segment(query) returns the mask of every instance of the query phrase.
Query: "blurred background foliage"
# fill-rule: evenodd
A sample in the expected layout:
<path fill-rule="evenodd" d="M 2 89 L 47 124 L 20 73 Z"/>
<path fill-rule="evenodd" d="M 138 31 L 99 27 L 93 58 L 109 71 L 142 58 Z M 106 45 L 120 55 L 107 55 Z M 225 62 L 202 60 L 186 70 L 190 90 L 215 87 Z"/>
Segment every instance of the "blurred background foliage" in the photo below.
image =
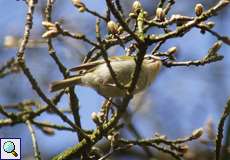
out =
<path fill-rule="evenodd" d="M 206 134 L 198 141 L 191 143 L 191 151 L 185 155 L 188 160 L 203 159 L 213 159 L 214 153 L 214 144 L 212 135 L 216 130 L 216 126 L 228 97 L 230 94 L 230 48 L 224 44 L 219 53 L 225 56 L 223 61 L 198 67 L 181 67 L 163 68 L 156 81 L 147 91 L 135 97 L 129 107 L 130 116 L 126 119 L 126 128 L 122 130 L 122 136 L 131 138 L 135 136 L 129 130 L 129 123 L 133 124 L 143 137 L 150 137 L 156 132 L 165 135 L 171 139 L 190 135 L 194 129 L 201 127 L 205 128 Z M 48 90 L 48 86 L 52 80 L 63 79 L 52 59 L 48 56 L 47 45 L 43 43 L 41 36 L 44 31 L 42 24 L 44 9 L 46 4 L 46 0 L 39 0 L 35 12 L 34 23 L 31 38 L 35 42 L 30 42 L 30 47 L 26 49 L 26 62 L 43 90 L 50 96 L 52 95 Z M 14 45 L 14 39 L 18 40 L 23 35 L 26 11 L 28 7 L 21 1 L 12 0 L 8 1 L 0 1 L 0 12 L 1 16 L 0 23 L 1 28 L 0 33 L 0 64 L 4 64 L 5 61 L 15 56 L 17 49 L 17 40 Z M 81 32 L 85 34 L 90 38 L 95 40 L 95 18 L 87 13 L 79 13 L 70 1 L 56 0 L 52 16 L 53 21 L 59 21 L 65 29 L 75 32 Z M 177 60 L 195 60 L 201 58 L 206 54 L 208 49 L 217 39 L 208 33 L 202 35 L 198 29 L 194 29 L 182 38 L 171 39 L 162 46 L 161 50 L 164 51 L 173 46 L 178 47 Z M 0 80 L 0 104 L 5 105 L 17 103 L 28 99 L 41 100 L 33 91 L 29 83 L 23 74 L 12 74 Z M 76 143 L 75 133 L 60 131 L 56 131 L 54 135 L 50 136 L 45 135 L 40 129 L 36 128 L 37 137 L 43 159 L 48 159 L 59 152 Z M 69 68 L 80 64 L 90 47 L 82 41 L 78 41 L 60 36 L 54 40 L 54 46 L 62 62 Z M 96 128 L 91 119 L 91 113 L 98 111 L 104 99 L 91 89 L 77 86 L 75 90 L 80 100 L 80 112 L 83 126 L 88 129 Z M 24 124 L 0 128 L 0 137 L 18 137 L 22 138 L 22 153 L 25 159 L 30 159 L 32 152 L 31 138 L 27 128 Z M 218 1 L 213 0 L 204 1 L 192 0 L 188 1 L 178 0 L 168 15 L 177 14 L 194 16 L 194 7 L 197 2 L 202 3 L 207 9 Z M 218 16 L 211 18 L 216 24 L 214 30 L 218 32 L 222 35 L 230 36 L 230 8 L 228 7 L 221 11 Z M 83 1 L 91 9 L 103 14 L 105 13 L 105 2 L 100 0 Z M 140 1 L 149 15 L 153 15 L 158 1 L 146 0 Z M 42 114 L 37 120 L 59 123 L 63 123 L 60 119 L 52 115 L 46 114 Z M 127 153 L 126 159 L 142 159 L 141 151 L 138 149 L 136 153 Z M 120 2 L 128 15 L 133 1 L 129 0 Z M 120 47 L 114 47 L 109 50 L 110 55 L 118 55 L 124 52 Z M 59 104 L 60 107 L 67 108 L 69 103 L 65 96 Z M 106 34 L 106 24 L 102 24 L 102 32 Z M 229 135 L 225 137 L 225 144 L 229 143 L 230 140 Z M 230 127 L 230 120 L 225 130 L 227 132 Z M 117 153 L 117 159 L 121 153 Z M 157 32 L 157 30 L 153 30 L 150 32 Z"/>

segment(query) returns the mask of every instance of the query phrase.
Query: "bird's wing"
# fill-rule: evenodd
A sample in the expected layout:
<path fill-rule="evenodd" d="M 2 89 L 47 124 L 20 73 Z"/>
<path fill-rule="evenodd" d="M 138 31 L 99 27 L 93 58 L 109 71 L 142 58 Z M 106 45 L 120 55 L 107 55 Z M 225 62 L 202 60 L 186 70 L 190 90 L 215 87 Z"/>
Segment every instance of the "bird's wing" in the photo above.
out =
<path fill-rule="evenodd" d="M 87 70 L 87 71 L 92 69 L 98 65 L 105 63 L 104 59 L 99 59 L 101 60 L 95 60 L 97 61 L 90 62 L 83 64 L 80 65 L 76 67 L 71 68 L 70 71 L 76 72 L 77 71 Z M 122 61 L 127 60 L 123 58 L 126 57 L 130 57 L 128 56 L 111 56 L 113 57 L 109 57 L 109 61 L 111 62 L 116 61 Z"/>
<path fill-rule="evenodd" d="M 98 60 L 96 61 L 90 62 L 83 64 L 80 65 L 76 67 L 71 68 L 70 71 L 74 71 L 75 73 L 75 71 L 90 70 L 97 66 L 98 65 L 104 63 L 104 60 Z"/>

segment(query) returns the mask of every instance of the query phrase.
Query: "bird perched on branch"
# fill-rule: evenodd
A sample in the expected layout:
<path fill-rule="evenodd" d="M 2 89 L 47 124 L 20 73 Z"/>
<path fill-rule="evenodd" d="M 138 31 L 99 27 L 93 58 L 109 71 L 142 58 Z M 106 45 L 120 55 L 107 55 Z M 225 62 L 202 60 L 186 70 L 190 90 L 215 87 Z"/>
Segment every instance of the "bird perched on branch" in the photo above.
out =
<path fill-rule="evenodd" d="M 97 91 L 100 94 L 106 97 L 116 97 L 125 96 L 127 92 L 127 88 L 131 83 L 134 71 L 136 67 L 136 61 L 134 56 L 116 56 L 107 58 L 110 61 L 106 63 L 104 59 L 98 60 L 92 62 L 86 63 L 76 67 L 70 69 L 70 71 L 78 72 L 78 74 L 72 77 L 62 80 L 55 81 L 51 83 L 50 88 L 52 92 L 67 88 L 76 85 L 78 85 L 90 87 Z M 146 55 L 143 60 L 137 83 L 133 92 L 135 94 L 143 90 L 149 86 L 153 82 L 157 75 L 161 67 L 162 63 L 160 57 L 150 55 Z M 108 63 L 111 65 L 112 71 L 108 67 Z M 112 72 L 115 74 L 110 73 Z"/>

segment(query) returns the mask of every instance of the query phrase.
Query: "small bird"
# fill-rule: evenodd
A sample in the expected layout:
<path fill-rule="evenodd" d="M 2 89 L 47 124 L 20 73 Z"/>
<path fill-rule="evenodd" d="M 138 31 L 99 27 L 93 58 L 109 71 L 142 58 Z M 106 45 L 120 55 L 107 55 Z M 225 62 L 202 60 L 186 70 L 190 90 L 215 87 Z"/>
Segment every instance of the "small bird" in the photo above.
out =
<path fill-rule="evenodd" d="M 126 95 L 126 90 L 123 88 L 117 86 L 110 72 L 104 59 L 100 59 L 92 62 L 86 63 L 76 67 L 70 69 L 70 71 L 78 72 L 78 74 L 66 79 L 52 82 L 50 86 L 50 92 L 61 90 L 71 86 L 77 85 L 90 87 L 97 91 L 101 95 L 107 97 L 120 97 Z M 160 57 L 155 56 L 151 55 L 146 55 L 142 63 L 141 69 L 137 83 L 133 92 L 133 94 L 139 93 L 141 91 L 147 88 L 153 82 L 159 71 L 161 67 L 162 63 Z M 129 85 L 132 79 L 132 76 L 135 70 L 136 64 L 134 56 L 115 56 L 113 57 L 109 57 L 110 64 L 113 70 L 116 75 L 116 78 L 119 84 L 121 84 L 126 87 Z"/>

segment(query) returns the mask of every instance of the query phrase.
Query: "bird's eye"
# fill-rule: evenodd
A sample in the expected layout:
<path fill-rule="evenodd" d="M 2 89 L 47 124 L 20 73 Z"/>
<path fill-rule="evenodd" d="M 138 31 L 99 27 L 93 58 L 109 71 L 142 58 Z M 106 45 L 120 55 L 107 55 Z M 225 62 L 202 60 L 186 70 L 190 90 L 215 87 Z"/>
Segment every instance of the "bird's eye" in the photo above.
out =
<path fill-rule="evenodd" d="M 145 59 L 150 60 L 152 59 L 151 56 L 146 56 Z"/>

